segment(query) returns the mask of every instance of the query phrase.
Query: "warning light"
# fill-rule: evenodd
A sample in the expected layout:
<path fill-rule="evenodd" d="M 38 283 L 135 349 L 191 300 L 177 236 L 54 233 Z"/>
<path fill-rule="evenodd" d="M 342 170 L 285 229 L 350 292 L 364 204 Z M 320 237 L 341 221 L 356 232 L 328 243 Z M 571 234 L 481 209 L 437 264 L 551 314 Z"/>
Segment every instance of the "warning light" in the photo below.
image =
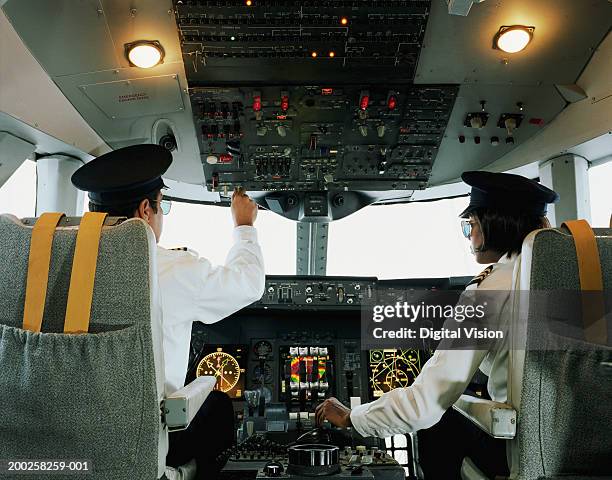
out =
<path fill-rule="evenodd" d="M 322 88 L 321 93 L 321 95 L 333 95 L 333 88 Z"/>
<path fill-rule="evenodd" d="M 543 126 L 545 122 L 544 123 L 544 119 L 540 118 L 530 118 L 529 120 L 529 124 L 539 126 Z"/>
<path fill-rule="evenodd" d="M 252 0 L 246 0 L 246 6 L 250 6 L 248 7 L 252 6 Z"/>
<path fill-rule="evenodd" d="M 348 23 L 348 18 L 346 17 L 342 17 L 340 21 L 341 25 L 347 25 Z"/>
<path fill-rule="evenodd" d="M 362 91 L 360 96 L 359 105 L 360 109 L 364 111 L 366 110 L 369 104 L 369 92 L 367 91 Z"/>
<path fill-rule="evenodd" d="M 288 95 L 282 95 L 281 100 L 281 110 L 283 111 L 287 111 L 289 107 L 289 99 Z"/>
<path fill-rule="evenodd" d="M 395 110 L 395 109 L 397 106 L 397 100 L 395 96 L 394 95 L 390 95 L 388 98 L 387 103 L 388 109 L 391 110 Z"/>
<path fill-rule="evenodd" d="M 257 111 L 261 111 L 262 106 L 261 97 L 260 95 L 257 95 L 253 97 L 253 110 L 257 112 Z"/>
<path fill-rule="evenodd" d="M 318 55 L 316 51 L 314 51 L 311 53 L 311 57 L 313 58 L 316 58 Z"/>
<path fill-rule="evenodd" d="M 336 57 L 335 56 L 335 52 L 331 51 L 329 53 L 329 57 L 332 58 Z"/>

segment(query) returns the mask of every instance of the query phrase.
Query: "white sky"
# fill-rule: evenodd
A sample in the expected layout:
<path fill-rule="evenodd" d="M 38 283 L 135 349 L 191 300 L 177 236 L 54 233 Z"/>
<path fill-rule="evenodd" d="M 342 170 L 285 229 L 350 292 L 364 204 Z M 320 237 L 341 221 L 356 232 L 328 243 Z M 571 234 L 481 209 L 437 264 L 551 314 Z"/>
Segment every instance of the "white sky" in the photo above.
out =
<path fill-rule="evenodd" d="M 332 275 L 367 275 L 382 278 L 407 278 L 473 275 L 481 270 L 470 255 L 467 241 L 462 238 L 457 214 L 467 205 L 467 197 L 426 203 L 368 207 L 344 219 L 330 223 L 327 274 Z M 230 211 L 226 208 L 173 202 L 171 213 L 165 217 L 164 231 L 160 244 L 167 247 L 188 246 L 215 263 L 222 263 L 231 245 L 232 223 Z M 296 224 L 268 211 L 259 211 L 257 225 L 268 274 L 295 274 L 295 262 Z M 0 189 L 0 212 L 13 214 L 19 217 L 34 216 L 35 206 L 36 174 L 34 161 L 26 161 Z M 596 227 L 608 227 L 612 210 L 612 162 L 589 169 L 589 177 L 591 197 L 592 225 Z"/>

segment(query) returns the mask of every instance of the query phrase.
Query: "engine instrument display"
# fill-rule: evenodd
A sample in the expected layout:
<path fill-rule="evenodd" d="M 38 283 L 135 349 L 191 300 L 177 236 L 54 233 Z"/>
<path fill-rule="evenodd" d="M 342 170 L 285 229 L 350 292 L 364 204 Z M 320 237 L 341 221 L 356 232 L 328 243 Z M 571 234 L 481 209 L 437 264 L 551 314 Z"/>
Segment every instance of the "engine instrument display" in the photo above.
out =
<path fill-rule="evenodd" d="M 280 358 L 284 365 L 283 374 L 284 378 L 281 384 L 281 398 L 286 399 L 288 389 L 292 398 L 297 398 L 302 394 L 309 400 L 316 400 L 324 398 L 331 388 L 330 382 L 332 374 L 331 370 L 333 361 L 331 347 L 327 346 L 291 346 L 289 347 L 281 347 Z"/>
<path fill-rule="evenodd" d="M 422 351 L 408 349 L 406 350 L 400 349 L 382 349 L 378 350 L 370 350 L 368 354 L 369 395 L 371 399 L 377 399 L 385 393 L 396 388 L 406 387 L 412 384 L 420 372 L 423 364 Z"/>
<path fill-rule="evenodd" d="M 223 346 L 215 346 L 205 347 L 202 357 L 198 364 L 196 372 L 196 377 L 205 376 L 215 376 L 217 380 L 216 382 L 215 389 L 228 394 L 233 399 L 240 399 L 243 397 L 245 381 L 245 369 L 243 365 L 246 361 L 245 354 L 248 347 L 231 345 L 225 345 Z"/>

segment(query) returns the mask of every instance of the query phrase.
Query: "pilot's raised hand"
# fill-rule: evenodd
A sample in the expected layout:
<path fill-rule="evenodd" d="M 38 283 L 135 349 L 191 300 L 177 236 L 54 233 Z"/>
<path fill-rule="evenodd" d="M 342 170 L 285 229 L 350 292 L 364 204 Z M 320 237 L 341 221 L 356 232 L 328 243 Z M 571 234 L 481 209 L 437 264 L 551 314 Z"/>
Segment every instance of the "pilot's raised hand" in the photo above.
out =
<path fill-rule="evenodd" d="M 257 204 L 246 194 L 244 190 L 240 188 L 236 188 L 232 196 L 231 207 L 232 214 L 235 226 L 242 226 L 244 225 L 253 226 L 254 223 L 257 216 Z"/>
<path fill-rule="evenodd" d="M 326 419 L 335 426 L 343 428 L 352 426 L 350 416 L 351 410 L 345 406 L 338 400 L 334 397 L 330 397 L 317 407 L 315 412 L 316 424 L 319 425 Z"/>

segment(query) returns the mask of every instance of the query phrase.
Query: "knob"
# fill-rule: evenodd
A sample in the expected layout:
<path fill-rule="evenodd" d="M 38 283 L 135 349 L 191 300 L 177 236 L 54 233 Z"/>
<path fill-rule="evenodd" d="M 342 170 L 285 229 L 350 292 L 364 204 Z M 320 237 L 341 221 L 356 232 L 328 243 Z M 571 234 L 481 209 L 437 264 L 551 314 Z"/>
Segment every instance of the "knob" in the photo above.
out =
<path fill-rule="evenodd" d="M 348 298 L 346 303 L 349 304 L 353 304 L 354 302 L 353 298 Z"/>
<path fill-rule="evenodd" d="M 268 286 L 268 293 L 274 293 L 275 290 L 274 287 L 270 286 L 269 288 Z"/>
<path fill-rule="evenodd" d="M 264 474 L 268 477 L 279 477 L 282 475 L 283 471 L 283 467 L 280 463 L 276 462 L 270 462 L 264 466 Z"/>
<path fill-rule="evenodd" d="M 312 303 L 313 300 L 312 297 L 307 297 L 306 299 L 306 303 L 308 304 Z"/>
<path fill-rule="evenodd" d="M 307 286 L 305 290 L 306 293 L 309 294 L 307 293 L 312 293 L 312 291 L 313 291 L 311 286 Z"/>

